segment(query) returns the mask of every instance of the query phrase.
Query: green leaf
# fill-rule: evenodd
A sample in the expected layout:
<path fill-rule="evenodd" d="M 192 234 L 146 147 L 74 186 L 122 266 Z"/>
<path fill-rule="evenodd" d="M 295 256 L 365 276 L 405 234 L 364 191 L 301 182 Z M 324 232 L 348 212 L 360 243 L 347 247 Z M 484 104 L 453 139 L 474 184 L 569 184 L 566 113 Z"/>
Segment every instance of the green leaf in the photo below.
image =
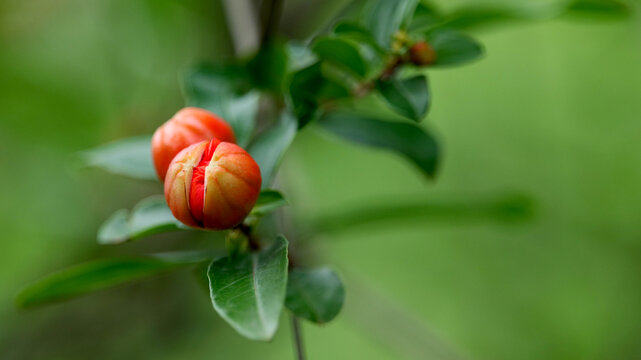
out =
<path fill-rule="evenodd" d="M 369 8 L 365 15 L 365 26 L 370 29 L 374 37 L 378 44 L 385 48 L 389 48 L 394 34 L 405 25 L 409 23 L 415 8 L 419 0 L 372 0 L 368 2 Z"/>
<path fill-rule="evenodd" d="M 259 166 L 261 172 L 263 189 L 268 188 L 287 149 L 295 137 L 297 130 L 297 121 L 284 111 L 277 124 L 260 135 L 249 147 L 249 152 Z"/>
<path fill-rule="evenodd" d="M 350 39 L 369 46 L 378 52 L 385 52 L 376 41 L 371 33 L 368 29 L 357 23 L 349 21 L 345 21 L 343 22 L 339 22 L 335 27 L 333 31 L 334 34 L 343 38 Z"/>
<path fill-rule="evenodd" d="M 290 106 L 298 121 L 298 127 L 302 128 L 315 118 L 319 104 L 326 101 L 348 97 L 350 94 L 349 90 L 343 85 L 327 77 L 323 74 L 322 67 L 320 62 L 316 62 L 311 65 L 294 73 L 292 76 L 289 88 Z"/>
<path fill-rule="evenodd" d="M 232 93 L 234 95 L 240 95 L 250 90 L 249 76 L 244 67 L 234 64 L 200 64 L 188 68 L 183 77 L 183 91 L 187 101 L 188 105 L 204 107 L 218 96 L 224 94 Z"/>
<path fill-rule="evenodd" d="M 336 317 L 340 311 L 344 302 L 345 296 L 345 291 L 341 280 L 334 271 L 328 268 L 319 268 L 317 269 L 294 269 L 289 273 L 286 299 L 285 303 L 287 308 L 297 316 L 319 324 L 327 323 Z"/>
<path fill-rule="evenodd" d="M 18 294 L 16 301 L 20 307 L 29 307 L 63 300 L 137 280 L 171 270 L 209 260 L 212 256 L 210 252 L 187 252 L 183 253 L 168 253 L 152 256 L 132 258 L 110 259 L 96 260 L 75 266 L 50 275 L 27 287 Z"/>
<path fill-rule="evenodd" d="M 250 213 L 250 216 L 258 217 L 263 216 L 275 210 L 288 204 L 287 200 L 284 197 L 281 193 L 275 190 L 266 189 L 261 191 L 257 201 Z"/>
<path fill-rule="evenodd" d="M 244 87 L 245 75 L 235 67 L 218 67 L 202 65 L 191 69 L 186 73 L 184 86 L 187 105 L 206 109 L 220 116 L 232 126 L 238 144 L 242 147 L 248 146 L 255 128 L 260 96 L 258 92 L 252 91 L 246 93 L 240 92 Z M 230 73 L 225 73 L 226 69 Z"/>
<path fill-rule="evenodd" d="M 341 68 L 351 72 L 354 75 L 362 79 L 367 75 L 368 70 L 365 62 L 358 49 L 358 44 L 342 38 L 334 37 L 324 37 L 316 40 L 312 49 L 318 56 L 321 60 L 329 62 Z"/>
<path fill-rule="evenodd" d="M 407 123 L 384 121 L 361 115 L 342 112 L 334 112 L 326 115 L 320 123 L 327 130 L 341 137 L 353 142 L 369 146 L 395 151 L 407 158 L 417 166 L 429 177 L 434 177 L 436 173 L 439 155 L 439 148 L 435 139 L 423 129 L 413 124 Z"/>
<path fill-rule="evenodd" d="M 113 214 L 98 230 L 98 242 L 101 244 L 118 244 L 130 240 L 136 239 L 158 233 L 173 231 L 188 228 L 177 221 L 174 217 L 167 205 L 165 199 L 162 195 L 154 195 L 139 202 L 130 213 L 127 209 L 122 209 Z"/>
<path fill-rule="evenodd" d="M 430 96 L 427 79 L 424 75 L 420 75 L 405 79 L 392 78 L 386 81 L 381 80 L 377 82 L 377 88 L 379 92 L 390 106 L 394 110 L 400 114 L 413 120 L 419 122 L 426 116 L 430 103 Z"/>
<path fill-rule="evenodd" d="M 288 71 L 293 72 L 297 71 L 312 64 L 318 60 L 316 55 L 311 51 L 307 43 L 303 42 L 293 41 L 288 41 L 286 48 L 288 55 L 289 60 L 288 63 Z"/>
<path fill-rule="evenodd" d="M 460 29 L 470 29 L 512 21 L 523 20 L 527 20 L 540 18 L 548 15 L 547 11 L 522 9 L 498 7 L 486 6 L 470 6 L 459 10 L 447 16 L 442 23 L 438 26 L 439 28 Z"/>
<path fill-rule="evenodd" d="M 113 142 L 79 153 L 80 158 L 84 165 L 93 167 L 97 167 L 112 173 L 127 176 L 138 179 L 151 180 L 157 181 L 157 176 L 152 162 L 151 151 L 151 136 L 138 136 Z"/>
<path fill-rule="evenodd" d="M 407 31 L 414 32 L 419 32 L 424 31 L 434 26 L 442 21 L 442 17 L 435 8 L 431 5 L 424 2 L 420 2 L 416 8 L 414 12 L 410 23 Z"/>
<path fill-rule="evenodd" d="M 247 64 L 247 68 L 252 78 L 253 83 L 256 87 L 278 93 L 282 93 L 282 87 L 288 65 L 288 57 L 287 50 L 283 43 L 272 41 L 263 46 L 259 51 Z"/>
<path fill-rule="evenodd" d="M 480 44 L 470 37 L 453 31 L 439 31 L 429 34 L 428 41 L 437 54 L 436 61 L 433 66 L 447 66 L 458 65 L 470 62 L 481 57 L 483 53 L 483 49 Z"/>
<path fill-rule="evenodd" d="M 257 253 L 242 254 L 234 257 L 227 257 L 212 261 L 208 273 L 212 303 L 215 309 L 234 329 L 247 338 L 255 340 L 270 340 L 276 331 L 286 292 L 288 259 L 287 254 L 287 240 L 281 236 L 276 239 L 273 245 L 266 249 Z"/>
<path fill-rule="evenodd" d="M 347 204 L 339 209 L 335 209 L 324 214 L 317 214 L 312 218 L 302 222 L 306 224 L 308 237 L 321 233 L 333 233 L 360 227 L 366 227 L 390 225 L 399 226 L 398 222 L 417 223 L 429 222 L 433 224 L 442 223 L 463 224 L 469 222 L 486 223 L 492 221 L 507 223 L 515 223 L 530 219 L 534 213 L 533 204 L 531 198 L 522 194 L 504 193 L 493 195 L 469 195 L 443 198 L 431 196 L 427 198 L 416 196 L 406 198 L 380 199 L 351 205 Z"/>
<path fill-rule="evenodd" d="M 622 2 L 614 0 L 577 0 L 570 2 L 567 6 L 567 11 L 569 15 L 573 15 L 595 17 L 614 17 L 612 18 L 626 17 L 631 14 L 631 10 L 630 6 Z"/>
<path fill-rule="evenodd" d="M 258 92 L 253 91 L 242 96 L 236 97 L 223 96 L 219 97 L 220 104 L 218 114 L 232 126 L 238 145 L 245 148 L 250 142 L 252 136 L 255 129 L 260 97 Z"/>

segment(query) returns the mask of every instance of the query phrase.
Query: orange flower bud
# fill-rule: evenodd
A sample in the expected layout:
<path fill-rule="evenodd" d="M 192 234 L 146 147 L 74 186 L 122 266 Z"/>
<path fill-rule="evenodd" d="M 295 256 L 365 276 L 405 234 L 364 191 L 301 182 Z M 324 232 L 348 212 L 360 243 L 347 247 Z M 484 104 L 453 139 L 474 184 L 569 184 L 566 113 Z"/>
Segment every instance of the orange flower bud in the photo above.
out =
<path fill-rule="evenodd" d="M 210 140 L 214 138 L 223 141 L 234 143 L 236 142 L 232 128 L 224 120 L 212 113 L 203 109 L 192 107 L 187 107 L 179 111 L 169 120 L 157 129 L 152 138 L 152 155 L 155 168 L 160 180 L 164 181 L 168 167 L 175 155 L 188 146 L 197 142 Z"/>
<path fill-rule="evenodd" d="M 435 51 L 426 41 L 420 41 L 411 46 L 409 50 L 410 59 L 415 65 L 422 66 L 433 64 L 436 61 L 437 55 Z"/>
<path fill-rule="evenodd" d="M 237 145 L 212 139 L 194 144 L 182 150 L 173 160 L 168 169 L 164 186 L 166 200 L 174 216 L 180 221 L 189 226 L 218 230 L 228 229 L 242 222 L 249 213 L 257 200 L 261 186 L 261 176 L 259 167 L 250 155 Z"/>

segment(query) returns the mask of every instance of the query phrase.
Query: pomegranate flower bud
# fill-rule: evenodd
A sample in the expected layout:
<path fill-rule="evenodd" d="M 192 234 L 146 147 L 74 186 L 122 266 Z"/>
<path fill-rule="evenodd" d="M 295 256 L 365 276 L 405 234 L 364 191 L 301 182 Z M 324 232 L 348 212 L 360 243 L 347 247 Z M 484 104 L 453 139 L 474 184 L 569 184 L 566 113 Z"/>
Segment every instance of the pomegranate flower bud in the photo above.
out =
<path fill-rule="evenodd" d="M 228 229 L 242 222 L 252 209 L 257 200 L 261 186 L 261 177 L 259 167 L 250 155 L 240 147 L 231 143 L 214 139 L 194 144 L 184 149 L 175 156 L 168 169 L 164 186 L 166 200 L 174 216 L 180 221 L 189 226 L 217 230 Z"/>
<path fill-rule="evenodd" d="M 437 55 L 435 51 L 427 42 L 423 41 L 419 41 L 412 46 L 409 50 L 410 59 L 415 65 L 419 66 L 432 65 L 436 60 Z"/>
<path fill-rule="evenodd" d="M 152 138 L 152 155 L 155 168 L 160 181 L 164 181 L 168 167 L 175 155 L 188 146 L 197 142 L 210 140 L 216 138 L 222 141 L 234 143 L 236 142 L 232 128 L 224 120 L 212 113 L 203 109 L 192 107 L 187 107 L 179 111 L 169 120 L 157 129 Z"/>

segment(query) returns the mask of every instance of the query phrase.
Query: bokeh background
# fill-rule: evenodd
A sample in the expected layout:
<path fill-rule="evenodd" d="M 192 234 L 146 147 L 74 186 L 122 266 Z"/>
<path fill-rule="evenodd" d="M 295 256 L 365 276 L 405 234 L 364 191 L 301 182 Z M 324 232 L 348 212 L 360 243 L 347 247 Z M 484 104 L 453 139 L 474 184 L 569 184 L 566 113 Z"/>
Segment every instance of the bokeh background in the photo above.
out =
<path fill-rule="evenodd" d="M 439 136 L 446 152 L 438 181 L 429 183 L 410 165 L 393 155 L 346 144 L 313 127 L 302 132 L 287 154 L 279 180 L 295 214 L 308 218 L 386 199 L 418 199 L 448 203 L 517 193 L 526 195 L 534 204 L 534 217 L 515 223 L 489 216 L 469 217 L 429 214 L 397 221 L 375 222 L 320 238 L 324 259 L 343 274 L 347 290 L 346 307 L 338 319 L 322 328 L 305 324 L 306 346 L 311 359 L 641 359 L 641 26 L 638 3 L 631 2 L 636 14 L 622 21 L 566 18 L 490 28 L 476 34 L 488 50 L 484 59 L 466 67 L 430 72 L 434 101 L 427 126 Z M 254 343 L 240 337 L 215 314 L 208 299 L 186 271 L 31 311 L 16 310 L 13 297 L 24 285 L 52 271 L 93 258 L 185 247 L 172 235 L 160 235 L 119 247 L 100 247 L 95 240 L 96 228 L 115 210 L 133 205 L 142 197 L 161 192 L 159 184 L 141 182 L 78 166 L 76 152 L 122 137 L 150 133 L 183 105 L 177 74 L 194 61 L 224 59 L 233 53 L 220 0 L 3 0 L 0 4 L 0 355 L 1 359 L 282 359 L 293 358 L 286 316 L 273 343 Z M 311 1 L 287 0 L 282 23 L 282 33 L 303 37 L 327 23 L 348 0 Z M 444 10 L 480 1 L 438 1 Z"/>

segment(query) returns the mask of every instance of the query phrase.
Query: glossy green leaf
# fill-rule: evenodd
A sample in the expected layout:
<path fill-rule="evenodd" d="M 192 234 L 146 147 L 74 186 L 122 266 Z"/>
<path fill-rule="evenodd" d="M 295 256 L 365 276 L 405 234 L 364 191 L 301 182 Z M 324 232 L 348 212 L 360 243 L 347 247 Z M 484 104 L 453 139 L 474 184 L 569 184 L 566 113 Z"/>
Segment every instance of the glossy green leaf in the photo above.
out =
<path fill-rule="evenodd" d="M 212 262 L 208 270 L 208 274 L 212 303 L 216 311 L 237 331 L 242 335 L 253 340 L 270 340 L 276 331 L 286 292 L 288 259 L 287 254 L 287 240 L 279 236 L 271 246 L 257 253 L 250 253 L 218 259 Z"/>
<path fill-rule="evenodd" d="M 349 90 L 343 85 L 327 77 L 323 73 L 320 61 L 315 63 L 294 73 L 292 76 L 289 88 L 290 105 L 298 121 L 298 127 L 302 128 L 315 118 L 319 104 L 326 101 L 344 98 L 350 95 Z"/>
<path fill-rule="evenodd" d="M 286 306 L 295 316 L 306 319 L 312 322 L 320 324 L 327 323 L 336 317 L 340 311 L 344 302 L 345 296 L 345 291 L 341 280 L 334 271 L 328 268 L 320 268 L 316 269 L 293 269 L 289 274 L 287 287 Z"/>
<path fill-rule="evenodd" d="M 329 62 L 337 66 L 350 72 L 360 78 L 364 78 L 367 74 L 367 65 L 360 53 L 358 48 L 358 44 L 342 38 L 334 37 L 324 37 L 316 40 L 312 49 L 318 56 L 321 60 Z"/>
<path fill-rule="evenodd" d="M 175 219 L 167 205 L 164 197 L 160 195 L 155 195 L 142 200 L 130 211 L 122 209 L 113 214 L 98 230 L 98 242 L 101 244 L 118 244 L 127 241 L 158 233 L 178 230 L 188 228 Z"/>
<path fill-rule="evenodd" d="M 50 275 L 40 280 L 21 291 L 16 300 L 18 305 L 24 307 L 30 307 L 67 299 L 122 284 L 130 282 L 171 270 L 209 260 L 213 255 L 209 252 L 187 252 L 183 253 L 167 253 L 154 256 L 131 258 L 97 260 L 75 266 Z"/>
<path fill-rule="evenodd" d="M 260 167 L 262 179 L 262 185 L 263 189 L 269 187 L 280 163 L 287 149 L 295 137 L 297 130 L 297 125 L 296 120 L 286 113 L 283 113 L 280 118 L 277 124 L 260 135 L 250 146 L 248 151 Z"/>
<path fill-rule="evenodd" d="M 84 151 L 79 154 L 82 161 L 86 166 L 97 167 L 112 173 L 127 176 L 138 179 L 153 180 L 157 180 L 157 176 L 152 162 L 151 153 L 151 136 L 139 136 L 137 137 L 129 138 L 116 141 L 100 146 L 96 148 Z"/>
<path fill-rule="evenodd" d="M 257 201 L 250 213 L 250 216 L 263 216 L 275 210 L 288 204 L 287 200 L 284 197 L 281 193 L 275 190 L 266 189 L 261 191 Z"/>
<path fill-rule="evenodd" d="M 247 146 L 255 128 L 260 97 L 257 91 L 242 92 L 245 86 L 246 75 L 235 67 L 218 67 L 202 65 L 191 69 L 185 74 L 184 85 L 187 106 L 194 106 L 206 109 L 220 116 L 232 126 L 238 144 L 242 147 Z"/>
<path fill-rule="evenodd" d="M 393 110 L 402 115 L 418 122 L 420 122 L 426 116 L 430 103 L 430 96 L 427 79 L 423 74 L 409 78 L 403 79 L 393 78 L 386 81 L 378 81 L 376 86 L 379 92 Z"/>
<path fill-rule="evenodd" d="M 440 31 L 430 34 L 428 41 L 437 54 L 436 61 L 433 66 L 448 66 L 464 64 L 475 60 L 481 57 L 483 53 L 483 49 L 480 44 L 470 37 L 456 32 L 448 31 Z"/>
<path fill-rule="evenodd" d="M 385 48 L 389 48 L 395 33 L 409 23 L 415 8 L 419 0 L 372 0 L 368 2 L 368 6 L 365 16 L 364 22 L 366 27 L 371 31 L 374 38 L 378 44 Z"/>
<path fill-rule="evenodd" d="M 247 68 L 252 78 L 252 82 L 256 87 L 278 93 L 282 92 L 282 87 L 288 65 L 288 55 L 286 47 L 281 42 L 270 42 L 261 48 L 257 54 L 247 63 Z"/>
<path fill-rule="evenodd" d="M 430 134 L 420 127 L 410 123 L 393 122 L 380 120 L 362 115 L 343 112 L 334 112 L 326 115 L 320 123 L 325 129 L 349 141 L 365 145 L 394 151 L 404 156 L 418 167 L 429 177 L 435 177 L 439 158 L 439 150 L 437 142 Z"/>

